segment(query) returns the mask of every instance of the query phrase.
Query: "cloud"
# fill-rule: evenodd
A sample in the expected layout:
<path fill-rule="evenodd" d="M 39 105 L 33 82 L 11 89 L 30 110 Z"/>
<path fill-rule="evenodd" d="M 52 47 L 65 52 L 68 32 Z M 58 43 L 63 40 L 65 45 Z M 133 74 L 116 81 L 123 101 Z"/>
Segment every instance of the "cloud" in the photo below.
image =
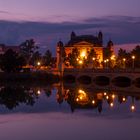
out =
<path fill-rule="evenodd" d="M 0 10 L 0 14 L 12 14 L 10 12 L 6 11 Z"/>
<path fill-rule="evenodd" d="M 140 33 L 140 17 L 120 16 L 108 16 L 104 17 L 98 18 L 93 18 L 93 17 L 78 21 L 73 22 L 75 21 L 67 22 L 69 21 L 63 22 L 52 22 L 54 23 L 46 22 L 35 22 L 28 21 L 24 22 L 10 21 L 0 21 L 0 43 L 4 43 L 6 44 L 17 45 L 24 41 L 25 40 L 30 38 L 34 38 L 38 44 L 42 46 L 46 46 L 47 50 L 49 48 L 54 52 L 55 52 L 55 48 L 57 41 L 61 40 L 65 43 L 69 40 L 71 31 L 75 31 L 77 35 L 78 34 L 88 34 L 97 35 L 98 31 L 100 30 L 103 32 L 104 36 L 104 44 L 105 46 L 107 42 L 110 38 L 111 39 L 113 40 L 114 44 L 136 44 L 140 42 L 140 37 L 139 39 Z M 57 17 L 60 18 L 62 17 Z"/>

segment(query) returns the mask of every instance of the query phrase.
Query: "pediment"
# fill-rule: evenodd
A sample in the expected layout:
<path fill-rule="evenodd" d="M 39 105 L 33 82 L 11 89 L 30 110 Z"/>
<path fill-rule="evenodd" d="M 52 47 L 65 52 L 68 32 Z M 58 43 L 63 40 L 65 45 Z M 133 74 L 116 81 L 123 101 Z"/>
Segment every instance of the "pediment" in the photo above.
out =
<path fill-rule="evenodd" d="M 75 45 L 79 45 L 77 46 L 82 45 L 90 45 L 88 46 L 92 45 L 93 45 L 93 44 L 86 41 L 82 41 L 74 44 Z"/>

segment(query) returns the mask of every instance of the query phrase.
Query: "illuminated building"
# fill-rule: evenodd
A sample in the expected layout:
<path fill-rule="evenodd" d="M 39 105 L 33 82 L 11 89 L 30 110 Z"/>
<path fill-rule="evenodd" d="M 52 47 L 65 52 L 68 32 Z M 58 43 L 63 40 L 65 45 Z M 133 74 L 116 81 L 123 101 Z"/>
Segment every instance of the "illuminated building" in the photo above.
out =
<path fill-rule="evenodd" d="M 57 47 L 57 65 L 59 68 L 62 59 L 60 58 L 60 54 L 61 56 L 63 52 L 63 48 L 65 51 L 65 55 L 68 56 L 71 52 L 72 54 L 72 50 L 75 48 L 79 51 L 80 55 L 79 54 L 80 59 L 87 59 L 88 53 L 89 53 L 91 49 L 95 49 L 94 50 L 96 54 L 96 59 L 101 65 L 101 63 L 103 60 L 103 37 L 102 32 L 99 32 L 97 36 L 89 35 L 81 35 L 79 36 L 74 33 L 76 32 L 72 32 L 71 35 L 70 40 L 65 44 L 67 45 L 62 45 L 64 44 L 60 41 L 58 42 Z M 78 62 L 81 64 L 82 61 Z M 63 66 L 66 67 L 66 66 L 67 65 Z M 77 59 L 79 59 L 78 57 Z"/>

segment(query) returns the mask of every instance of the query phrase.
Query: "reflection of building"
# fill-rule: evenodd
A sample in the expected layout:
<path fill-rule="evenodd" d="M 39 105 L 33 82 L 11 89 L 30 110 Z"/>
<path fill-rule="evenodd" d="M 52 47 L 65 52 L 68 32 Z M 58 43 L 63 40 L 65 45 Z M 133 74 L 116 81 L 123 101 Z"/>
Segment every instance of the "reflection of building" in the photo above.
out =
<path fill-rule="evenodd" d="M 100 64 L 103 60 L 103 36 L 101 31 L 100 33 L 99 31 L 98 36 L 88 35 L 82 35 L 78 36 L 73 32 L 71 33 L 71 37 L 67 44 L 63 46 L 65 50 L 66 56 L 67 56 L 71 53 L 74 48 L 77 48 L 80 53 L 80 56 L 86 58 L 91 49 L 95 49 L 94 50 L 96 54 L 96 58 Z M 60 58 L 60 54 L 62 54 L 62 44 L 64 43 L 60 42 L 57 45 L 57 66 L 58 66 L 61 60 L 59 60 Z"/>

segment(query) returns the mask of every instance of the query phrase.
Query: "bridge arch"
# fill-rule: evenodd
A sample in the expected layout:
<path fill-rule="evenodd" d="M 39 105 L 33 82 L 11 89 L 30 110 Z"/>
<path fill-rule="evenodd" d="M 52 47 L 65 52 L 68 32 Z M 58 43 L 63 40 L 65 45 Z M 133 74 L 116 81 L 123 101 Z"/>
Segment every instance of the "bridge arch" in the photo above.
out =
<path fill-rule="evenodd" d="M 83 75 L 82 75 L 78 77 L 77 80 L 79 83 L 84 84 L 91 84 L 92 83 L 92 79 L 91 76 Z"/>
<path fill-rule="evenodd" d="M 140 76 L 138 79 L 137 77 L 134 81 L 134 85 L 139 88 L 140 88 Z"/>
<path fill-rule="evenodd" d="M 70 75 L 65 75 L 63 78 L 63 80 L 67 83 L 72 83 L 76 82 L 76 77 L 74 75 L 68 74 Z"/>
<path fill-rule="evenodd" d="M 132 80 L 129 78 L 125 76 L 120 76 L 113 78 L 111 82 L 116 86 L 119 87 L 127 87 L 131 86 Z"/>
<path fill-rule="evenodd" d="M 106 76 L 98 76 L 94 78 L 93 81 L 96 85 L 106 86 L 110 84 L 110 78 Z"/>

